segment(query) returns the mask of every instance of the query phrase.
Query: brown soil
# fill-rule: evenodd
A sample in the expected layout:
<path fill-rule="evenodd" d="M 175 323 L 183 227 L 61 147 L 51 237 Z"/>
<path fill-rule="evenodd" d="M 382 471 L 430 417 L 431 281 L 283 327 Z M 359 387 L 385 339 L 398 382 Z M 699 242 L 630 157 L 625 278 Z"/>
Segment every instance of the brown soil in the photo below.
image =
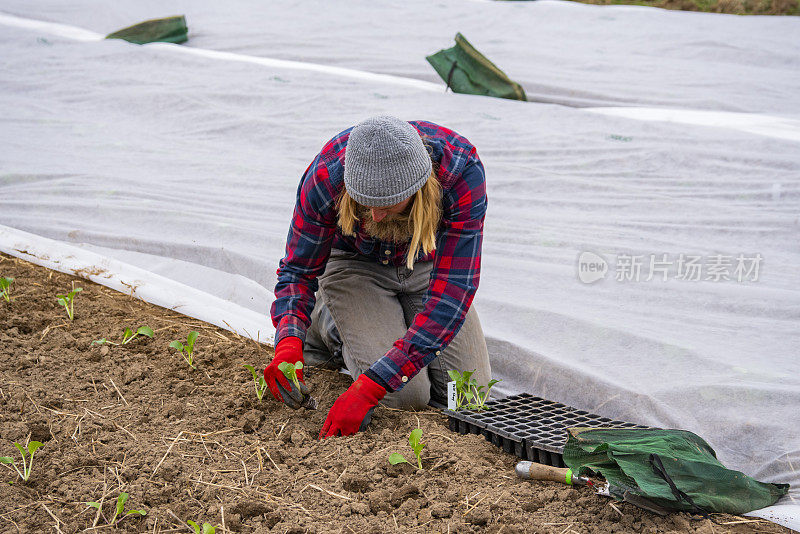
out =
<path fill-rule="evenodd" d="M 370 429 L 358 436 L 316 440 L 328 408 L 349 383 L 349 377 L 321 369 L 307 369 L 306 377 L 320 403 L 319 411 L 293 411 L 267 398 L 259 402 L 243 362 L 263 367 L 271 353 L 246 339 L 83 280 L 44 269 L 0 254 L 0 276 L 15 276 L 10 304 L 0 301 L 0 455 L 17 456 L 14 441 L 37 440 L 45 444 L 36 454 L 31 479 L 23 484 L 12 470 L 0 469 L 0 533 L 57 531 L 69 533 L 106 525 L 119 492 L 130 493 L 127 509 L 146 509 L 147 517 L 128 516 L 115 529 L 133 532 L 190 532 L 186 519 L 225 526 L 217 532 L 346 533 L 401 532 L 537 532 L 557 534 L 595 532 L 790 532 L 769 522 L 719 514 L 697 522 L 684 513 L 663 518 L 594 494 L 590 489 L 520 480 L 514 474 L 516 459 L 477 436 L 451 434 L 442 415 L 433 411 L 410 413 L 378 407 Z M 407 465 L 390 466 L 386 458 L 393 451 L 412 457 L 406 436 L 419 425 L 424 431 L 423 471 Z M 201 332 L 196 349 L 197 370 L 192 370 L 167 344 L 193 330 Z M 139 338 L 124 347 L 92 346 L 91 341 L 103 337 L 117 341 L 126 326 L 134 329 L 147 324 L 156 331 L 155 339 Z M 54 297 L 74 285 L 84 288 L 75 300 L 75 320 L 70 323 Z M 86 506 L 85 501 L 103 501 L 102 514 Z"/>
<path fill-rule="evenodd" d="M 584 3 L 606 5 L 640 5 L 674 10 L 695 11 L 743 15 L 800 15 L 800 0 L 576 0 Z"/>

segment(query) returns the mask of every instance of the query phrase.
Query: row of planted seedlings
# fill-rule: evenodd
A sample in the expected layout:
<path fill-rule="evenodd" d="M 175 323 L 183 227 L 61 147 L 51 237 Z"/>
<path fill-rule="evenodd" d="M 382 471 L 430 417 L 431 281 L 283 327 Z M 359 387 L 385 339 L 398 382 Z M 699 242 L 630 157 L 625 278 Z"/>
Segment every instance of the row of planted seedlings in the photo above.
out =
<path fill-rule="evenodd" d="M 475 371 L 461 371 L 449 370 L 449 376 L 455 384 L 456 398 L 456 409 L 465 409 L 477 411 L 489 409 L 486 403 L 489 399 L 491 389 L 499 380 L 491 380 L 486 386 L 480 385 L 472 376 Z M 21 464 L 11 457 L 0 457 L 0 462 L 15 470 L 24 484 L 30 478 L 34 453 L 44 445 L 36 440 L 25 444 L 14 443 L 21 455 Z M 127 517 L 132 516 L 146 516 L 146 510 L 125 509 L 130 494 L 121 491 L 112 507 L 110 519 L 102 515 L 108 526 L 114 526 Z M 92 341 L 91 345 L 103 345 L 126 346 L 140 336 L 154 339 L 155 334 L 152 328 L 144 324 L 135 330 L 125 328 L 119 341 L 102 338 Z M 175 349 L 192 369 L 196 369 L 194 358 L 195 343 L 199 336 L 198 331 L 191 331 L 187 336 L 185 343 L 178 340 L 171 341 L 169 347 Z M 422 451 L 426 445 L 422 440 L 423 430 L 418 427 L 410 432 L 408 442 L 416 460 L 417 468 L 423 470 Z M 63 307 L 69 320 L 73 322 L 76 296 L 84 290 L 73 285 L 73 289 L 64 295 L 56 295 L 57 303 Z M 262 374 L 253 365 L 243 365 L 252 375 L 257 400 L 261 401 L 267 389 L 267 385 Z M 302 361 L 295 364 L 284 362 L 278 367 L 288 379 L 300 390 L 297 372 L 303 368 Z M 14 299 L 11 295 L 11 288 L 14 278 L 4 276 L 0 281 L 0 298 L 10 303 Z M 190 520 L 186 522 L 198 534 L 214 534 L 216 528 L 209 523 L 199 524 Z M 402 454 L 395 452 L 388 455 L 389 464 L 395 465 L 404 463 L 412 465 Z M 87 507 L 97 509 L 100 516 L 104 502 L 100 502 L 86 502 Z M 316 402 L 310 396 L 306 401 Z"/>
<path fill-rule="evenodd" d="M 0 456 L 0 463 L 15 471 L 22 483 L 26 483 L 31 475 L 33 458 L 36 451 L 44 445 L 38 441 L 30 441 L 24 444 L 13 442 L 20 454 L 20 460 L 7 456 Z M 146 516 L 146 510 L 125 509 L 130 494 L 122 491 L 118 496 L 115 504 L 111 504 L 111 514 L 110 519 L 103 514 L 103 502 L 86 502 L 87 509 L 95 508 L 105 521 L 107 526 L 115 526 L 124 519 L 130 516 Z M 155 331 L 150 327 L 144 324 L 134 330 L 126 326 L 117 342 L 105 337 L 92 341 L 91 345 L 127 346 L 140 336 L 155 339 Z M 192 369 L 196 369 L 194 357 L 195 353 L 195 344 L 199 336 L 199 331 L 190 331 L 185 342 L 175 340 L 170 342 L 169 347 L 175 349 Z M 73 285 L 71 291 L 54 296 L 59 306 L 63 307 L 69 321 L 75 321 L 75 299 L 84 289 Z M 259 373 L 252 365 L 243 365 L 252 374 L 258 400 L 262 399 L 267 387 L 263 374 Z M 0 277 L 0 299 L 10 303 L 17 298 L 12 295 L 12 285 L 16 280 L 12 277 Z M 295 364 L 284 362 L 279 367 L 286 377 L 299 388 L 297 372 L 303 368 L 302 361 Z M 198 534 L 214 534 L 216 528 L 208 522 L 200 524 L 188 519 L 187 524 Z"/>
<path fill-rule="evenodd" d="M 105 338 L 92 341 L 92 345 L 99 345 L 108 344 L 118 346 L 126 345 L 139 336 L 154 338 L 154 331 L 148 326 L 141 326 L 135 331 L 129 328 L 125 328 L 121 339 L 118 343 Z M 177 350 L 194 370 L 194 345 L 199 335 L 198 331 L 193 331 L 188 334 L 185 344 L 175 339 L 168 346 Z M 70 321 L 74 321 L 74 302 L 77 295 L 84 290 L 80 287 L 74 288 L 64 295 L 56 295 L 58 304 L 63 306 Z M 297 372 L 303 368 L 303 363 L 298 361 L 295 365 L 286 361 L 278 366 L 286 377 L 299 387 Z M 267 388 L 267 385 L 262 375 L 251 365 L 243 365 L 250 372 L 254 380 L 257 398 L 261 400 Z M 15 298 L 11 296 L 11 284 L 16 280 L 12 277 L 1 277 L 0 282 L 0 297 L 9 303 Z"/>
<path fill-rule="evenodd" d="M 0 456 L 0 463 L 13 470 L 24 485 L 29 480 L 32 472 L 34 453 L 45 445 L 38 441 L 30 441 L 24 444 L 14 442 L 14 446 L 19 450 L 20 460 L 7 456 Z M 121 492 L 117 497 L 116 502 L 110 501 L 111 505 L 110 518 L 103 513 L 104 501 L 98 502 L 92 501 L 84 503 L 88 509 L 96 508 L 98 516 L 102 516 L 107 526 L 116 526 L 124 519 L 131 516 L 147 516 L 146 510 L 126 509 L 129 493 Z M 155 333 L 151 327 L 146 325 L 138 327 L 135 331 L 126 326 L 119 341 L 103 338 L 92 341 L 91 345 L 105 345 L 124 346 L 131 343 L 140 336 L 155 339 Z M 194 358 L 195 343 L 199 336 L 198 331 L 190 331 L 185 342 L 177 340 L 170 342 L 169 347 L 177 350 L 190 367 L 196 369 Z M 75 299 L 84 289 L 73 285 L 72 291 L 54 296 L 59 306 L 63 307 L 69 321 L 75 321 Z M 16 279 L 12 277 L 0 277 L 0 298 L 10 304 L 16 297 L 12 296 L 12 286 Z M 190 520 L 186 522 L 198 534 L 214 534 L 216 528 L 208 523 L 199 524 Z"/>

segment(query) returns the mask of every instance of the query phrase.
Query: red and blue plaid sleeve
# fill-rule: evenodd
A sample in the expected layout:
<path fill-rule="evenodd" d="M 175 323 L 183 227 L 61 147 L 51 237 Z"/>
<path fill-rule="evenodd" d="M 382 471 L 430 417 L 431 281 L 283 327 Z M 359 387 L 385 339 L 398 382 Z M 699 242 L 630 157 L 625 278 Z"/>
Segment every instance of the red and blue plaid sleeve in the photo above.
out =
<path fill-rule="evenodd" d="M 479 284 L 483 226 L 487 205 L 484 168 L 473 148 L 468 161 L 453 186 L 444 192 L 442 225 L 439 230 L 432 274 L 428 290 L 425 297 L 423 311 L 417 314 L 405 336 L 395 342 L 391 349 L 367 371 L 368 376 L 391 391 L 396 391 L 440 354 L 461 328 Z"/>
<path fill-rule="evenodd" d="M 336 230 L 336 197 L 338 193 L 330 179 L 323 150 L 305 171 L 298 188 L 296 203 L 288 235 L 284 257 L 280 262 L 277 272 L 278 278 L 275 290 L 275 299 L 271 307 L 271 318 L 276 329 L 275 344 L 284 337 L 293 336 L 304 340 L 306 331 L 311 322 L 310 318 L 315 302 L 315 293 L 318 287 L 317 277 L 324 272 Z"/>

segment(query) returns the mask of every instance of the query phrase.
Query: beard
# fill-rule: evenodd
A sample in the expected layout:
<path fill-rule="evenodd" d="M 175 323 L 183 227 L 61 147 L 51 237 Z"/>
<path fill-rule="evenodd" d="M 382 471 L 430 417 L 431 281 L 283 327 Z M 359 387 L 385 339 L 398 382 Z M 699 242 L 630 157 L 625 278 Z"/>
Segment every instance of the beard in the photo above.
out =
<path fill-rule="evenodd" d="M 411 240 L 413 232 L 410 219 L 411 203 L 401 214 L 389 215 L 379 222 L 374 221 L 369 208 L 358 205 L 357 217 L 362 223 L 364 229 L 370 236 L 383 241 L 387 241 L 395 243 L 406 243 Z"/>

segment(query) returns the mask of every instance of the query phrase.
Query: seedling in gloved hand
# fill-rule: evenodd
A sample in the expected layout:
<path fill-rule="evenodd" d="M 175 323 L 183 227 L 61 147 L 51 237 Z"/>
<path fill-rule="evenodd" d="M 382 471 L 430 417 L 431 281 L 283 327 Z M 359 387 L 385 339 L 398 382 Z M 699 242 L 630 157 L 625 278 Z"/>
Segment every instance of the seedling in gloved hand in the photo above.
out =
<path fill-rule="evenodd" d="M 75 288 L 66 295 L 57 295 L 58 303 L 65 307 L 69 319 L 71 322 L 74 318 L 74 299 L 77 293 L 82 291 L 82 288 L 78 287 L 79 288 Z"/>
<path fill-rule="evenodd" d="M 421 454 L 422 450 L 425 446 L 425 444 L 421 442 L 422 431 L 419 427 L 410 433 L 409 439 L 409 443 L 417 459 L 419 469 L 423 469 L 421 462 Z M 400 453 L 392 453 L 389 457 L 390 464 L 395 465 L 401 463 L 409 463 Z"/>
<path fill-rule="evenodd" d="M 208 523 L 203 523 L 202 528 L 195 522 L 191 520 L 188 520 L 187 523 L 193 527 L 195 534 L 215 534 L 215 527 Z"/>
<path fill-rule="evenodd" d="M 261 373 L 258 373 L 252 365 L 244 364 L 243 366 L 251 372 L 255 386 L 255 389 L 258 400 L 261 401 L 264 394 L 268 386 Z"/>
<path fill-rule="evenodd" d="M 35 451 L 43 445 L 41 442 L 35 441 L 30 441 L 27 446 L 23 446 L 15 442 L 14 444 L 20 452 L 22 457 L 22 470 L 20 470 L 12 457 L 0 457 L 0 463 L 6 464 L 10 464 L 22 479 L 23 481 L 27 481 L 30 477 L 32 466 L 32 461 Z"/>
<path fill-rule="evenodd" d="M 107 344 L 118 346 L 127 344 L 140 335 L 152 338 L 154 337 L 154 332 L 149 326 L 141 326 L 135 332 L 126 327 L 123 333 L 122 341 L 118 343 L 110 341 L 105 338 L 102 338 L 98 340 L 92 341 L 92 345 L 96 344 L 100 345 Z"/>
<path fill-rule="evenodd" d="M 193 331 L 188 334 L 186 343 L 184 344 L 176 340 L 171 342 L 169 347 L 177 349 L 181 354 L 185 361 L 194 369 L 197 369 L 193 364 L 193 350 L 195 342 L 199 335 L 198 331 Z"/>
<path fill-rule="evenodd" d="M 5 298 L 6 302 L 10 302 L 10 286 L 14 279 L 13 277 L 4 277 L 0 279 L 0 297 Z"/>
<path fill-rule="evenodd" d="M 111 520 L 106 523 L 111 526 L 116 525 L 126 517 L 133 515 L 145 516 L 147 511 L 141 510 L 130 510 L 126 512 L 124 511 L 124 507 L 129 497 L 128 493 L 123 492 L 118 496 L 115 508 L 115 512 Z M 101 511 L 101 503 L 95 502 L 85 502 L 86 505 Z"/>
<path fill-rule="evenodd" d="M 278 368 L 284 375 L 294 386 L 298 392 L 301 392 L 302 400 L 300 406 L 313 410 L 317 409 L 318 404 L 316 399 L 307 394 L 302 393 L 302 389 L 296 372 L 303 369 L 303 361 L 299 361 L 293 364 L 289 362 L 283 362 L 278 365 Z M 282 385 L 278 384 L 278 388 L 282 389 Z M 286 400 L 284 397 L 284 401 L 286 404 Z"/>
<path fill-rule="evenodd" d="M 300 384 L 297 375 L 297 371 L 303 369 L 303 362 L 298 361 L 294 364 L 287 362 L 283 362 L 278 365 L 278 369 L 283 373 L 286 378 L 294 383 L 298 390 L 300 389 Z"/>

